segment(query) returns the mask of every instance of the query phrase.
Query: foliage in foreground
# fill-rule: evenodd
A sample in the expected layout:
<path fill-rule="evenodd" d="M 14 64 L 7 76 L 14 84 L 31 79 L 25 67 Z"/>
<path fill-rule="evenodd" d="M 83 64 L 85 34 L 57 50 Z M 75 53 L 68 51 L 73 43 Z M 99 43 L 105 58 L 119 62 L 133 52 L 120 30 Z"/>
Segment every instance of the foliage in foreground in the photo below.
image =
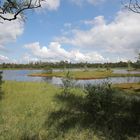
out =
<path fill-rule="evenodd" d="M 89 130 L 91 132 L 87 135 L 87 139 L 93 139 L 94 134 L 98 135 L 99 140 L 100 139 L 113 140 L 118 140 L 137 139 L 139 138 L 140 130 L 140 109 L 139 111 L 140 103 L 140 97 L 135 95 L 136 96 L 128 96 L 128 94 L 123 91 L 121 91 L 117 89 L 111 87 L 111 84 L 105 83 L 101 85 L 87 85 L 85 88 L 85 94 L 82 94 L 78 95 L 74 93 L 69 94 L 66 96 L 62 95 L 57 95 L 56 98 L 59 102 L 64 104 L 64 106 L 60 108 L 60 109 L 56 111 L 51 113 L 49 118 L 47 122 L 50 128 L 52 127 L 56 127 L 59 134 L 63 132 L 68 132 L 73 128 L 77 128 L 80 132 L 80 129 Z M 90 134 L 90 138 L 88 138 L 88 137 Z"/>
<path fill-rule="evenodd" d="M 93 121 L 97 128 L 99 128 L 103 130 L 105 134 L 109 136 L 109 139 L 123 139 L 123 140 L 128 138 L 128 136 L 136 136 L 140 134 L 140 109 L 139 111 L 140 103 L 140 97 L 136 96 L 130 97 L 125 95 L 124 91 L 118 91 L 117 89 L 111 88 L 111 85 L 107 83 L 102 84 L 104 85 L 89 85 L 86 87 L 85 108 L 85 112 L 86 112 L 91 116 Z"/>
<path fill-rule="evenodd" d="M 62 94 L 66 95 L 65 96 L 69 94 L 70 94 L 71 87 L 72 88 L 73 88 L 75 84 L 75 83 L 74 79 L 73 79 L 71 74 L 69 70 L 67 73 L 66 71 L 66 74 L 64 78 L 62 78 L 62 86 L 61 84 L 63 91 L 62 89 Z"/>
<path fill-rule="evenodd" d="M 79 89 L 71 89 L 71 93 L 66 96 L 63 94 L 61 89 L 46 83 L 28 82 L 8 82 L 6 81 L 3 85 L 3 89 L 5 94 L 5 98 L 0 103 L 0 114 L 2 114 L 0 117 L 0 140 L 7 140 L 11 139 L 18 140 L 64 140 L 103 140 L 123 140 L 131 138 L 138 138 L 139 132 L 140 134 L 139 121 L 140 115 L 139 111 L 140 101 L 140 97 L 135 95 L 130 97 L 125 95 L 125 91 L 119 91 L 115 89 L 112 89 L 110 85 L 106 84 L 93 86 L 94 85 L 88 85 L 85 89 L 85 93 Z"/>

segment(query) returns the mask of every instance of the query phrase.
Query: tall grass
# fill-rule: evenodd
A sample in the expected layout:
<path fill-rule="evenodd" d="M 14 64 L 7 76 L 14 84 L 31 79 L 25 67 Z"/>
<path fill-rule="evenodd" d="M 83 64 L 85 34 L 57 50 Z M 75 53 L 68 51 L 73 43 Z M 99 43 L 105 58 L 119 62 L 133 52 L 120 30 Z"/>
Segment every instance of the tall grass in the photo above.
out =
<path fill-rule="evenodd" d="M 94 86 L 93 85 L 89 85 L 85 88 L 84 92 L 80 89 L 71 89 L 71 93 L 66 96 L 63 96 L 62 89 L 46 83 L 24 82 L 15 82 L 5 81 L 2 86 L 5 95 L 3 99 L 0 103 L 0 140 L 103 140 L 112 140 L 139 139 L 138 135 L 140 134 L 139 122 L 140 114 L 139 109 L 140 103 L 139 96 L 130 97 L 122 91 L 118 91 L 107 84 Z"/>
<path fill-rule="evenodd" d="M 2 71 L 0 71 L 0 100 L 1 100 L 3 96 L 2 87 Z"/>
<path fill-rule="evenodd" d="M 140 130 L 140 109 L 139 111 L 140 103 L 140 97 L 135 95 L 134 97 L 130 96 L 124 91 L 113 88 L 112 88 L 111 84 L 107 83 L 105 83 L 101 85 L 87 85 L 85 88 L 85 94 L 81 93 L 77 94 L 74 91 L 67 95 L 68 96 L 58 95 L 56 96 L 56 100 L 63 105 L 59 110 L 50 113 L 47 123 L 51 129 L 52 128 L 57 128 L 57 132 L 56 135 L 58 138 L 60 134 L 68 132 L 74 129 L 75 130 L 79 133 L 83 130 L 88 130 L 89 134 L 87 135 L 85 139 L 93 139 L 95 134 L 99 139 L 114 140 L 140 139 L 139 138 Z"/>
<path fill-rule="evenodd" d="M 66 126 L 62 126 L 60 130 L 58 126 L 61 121 L 59 119 L 63 120 L 62 121 L 66 119 L 64 115 L 60 113 L 61 117 L 60 119 L 59 116 L 59 112 L 57 115 L 57 112 L 63 108 L 67 108 L 68 109 L 67 103 L 62 101 L 58 103 L 58 96 L 61 95 L 62 90 L 59 88 L 52 85 L 46 83 L 26 82 L 15 82 L 5 81 L 2 86 L 5 95 L 3 99 L 0 103 L 0 140 L 73 140 L 71 139 L 78 140 L 87 140 L 94 137 L 97 140 L 97 136 L 91 130 L 87 128 L 87 129 L 77 127 L 73 127 L 73 122 L 72 124 L 68 124 L 67 127 L 71 127 L 68 125 L 72 125 L 71 130 L 70 128 L 67 132 L 63 128 Z M 79 95 L 83 93 L 79 90 L 75 90 L 74 88 L 73 92 Z M 56 114 L 56 119 L 53 120 L 53 117 L 51 117 L 54 112 Z M 73 100 L 73 96 L 72 98 L 69 100 Z"/>
<path fill-rule="evenodd" d="M 3 85 L 3 90 L 5 94 L 5 97 L 0 104 L 1 115 L 0 122 L 0 140 L 8 140 L 12 139 L 16 140 L 25 139 L 30 139 L 34 138 L 39 139 L 38 137 L 45 131 L 42 127 L 47 117 L 49 111 L 54 110 L 52 109 L 57 108 L 52 98 L 57 91 L 56 87 L 52 86 L 53 85 L 48 85 L 45 83 L 38 83 L 12 82 L 8 82 L 6 81 Z"/>

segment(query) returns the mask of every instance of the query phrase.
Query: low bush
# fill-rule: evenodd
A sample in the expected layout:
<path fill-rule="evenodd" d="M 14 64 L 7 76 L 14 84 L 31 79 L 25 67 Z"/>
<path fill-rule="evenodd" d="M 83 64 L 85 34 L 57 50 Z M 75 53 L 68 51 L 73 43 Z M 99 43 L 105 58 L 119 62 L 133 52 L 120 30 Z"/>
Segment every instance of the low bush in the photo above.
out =
<path fill-rule="evenodd" d="M 69 94 L 72 87 L 74 87 L 75 83 L 75 82 L 70 73 L 70 71 L 68 71 L 65 76 L 66 77 L 62 78 L 62 85 L 61 85 L 63 89 L 62 93 L 65 95 L 68 95 Z"/>
<path fill-rule="evenodd" d="M 104 84 L 96 85 L 87 85 L 85 88 L 85 93 L 86 93 L 85 97 L 84 110 L 87 114 L 91 116 L 91 120 L 95 126 L 95 123 L 97 128 L 101 128 L 105 133 L 105 135 L 109 135 L 114 139 L 127 139 L 127 136 L 130 135 L 137 136 L 140 132 L 140 97 L 136 97 L 134 96 L 133 98 L 124 93 L 125 92 L 111 87 L 111 84 L 107 83 L 102 83 Z"/>

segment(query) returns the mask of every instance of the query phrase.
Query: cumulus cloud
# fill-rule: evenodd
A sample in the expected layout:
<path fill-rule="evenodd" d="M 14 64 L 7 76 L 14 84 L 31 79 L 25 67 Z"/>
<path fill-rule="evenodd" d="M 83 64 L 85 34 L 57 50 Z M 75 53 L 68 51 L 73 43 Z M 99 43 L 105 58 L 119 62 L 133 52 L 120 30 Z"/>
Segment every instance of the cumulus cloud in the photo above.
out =
<path fill-rule="evenodd" d="M 9 58 L 7 56 L 1 55 L 0 56 L 0 63 L 7 62 L 9 61 Z"/>
<path fill-rule="evenodd" d="M 39 61 L 39 59 L 35 57 L 34 57 L 31 55 L 27 53 L 25 53 L 18 62 L 19 63 L 26 63 L 35 62 Z"/>
<path fill-rule="evenodd" d="M 41 6 L 42 4 L 41 8 L 51 10 L 57 10 L 60 5 L 60 0 L 45 0 L 41 2 Z"/>
<path fill-rule="evenodd" d="M 122 12 L 119 12 L 114 20 L 110 22 L 111 23 L 106 22 L 105 18 L 102 16 L 95 17 L 93 20 L 86 20 L 84 23 L 89 25 L 90 23 L 90 29 L 86 30 L 75 30 L 71 36 L 72 37 L 63 36 L 56 39 L 56 40 L 62 42 L 60 43 L 69 44 L 82 48 L 88 48 L 95 50 L 99 50 L 100 52 L 109 53 L 113 53 L 116 55 L 128 55 L 131 56 L 135 51 L 133 50 L 139 50 L 140 48 L 139 46 L 140 42 L 140 27 L 139 25 L 140 21 L 140 17 L 139 15 L 132 12 L 120 11 Z M 126 57 L 127 58 L 129 56 L 126 56 Z"/>
<path fill-rule="evenodd" d="M 40 42 L 36 42 L 34 43 L 28 44 L 23 47 L 30 49 L 33 56 L 34 56 L 42 60 L 50 61 L 54 62 L 58 61 L 65 60 L 73 62 L 99 62 L 104 61 L 104 60 L 103 56 L 97 53 L 98 52 L 83 53 L 78 50 L 74 50 L 68 51 L 62 48 L 60 43 L 56 42 L 51 42 L 48 47 L 45 46 L 41 47 L 39 43 Z"/>
<path fill-rule="evenodd" d="M 7 43 L 8 45 L 8 43 L 16 41 L 17 37 L 22 34 L 24 29 L 23 24 L 23 22 L 19 19 L 16 20 L 8 22 L 10 21 L 2 21 L 2 23 L 0 23 L 0 50 L 2 50 Z"/>
<path fill-rule="evenodd" d="M 84 3 L 88 3 L 94 5 L 104 2 L 106 0 L 69 0 L 72 2 L 78 5 L 83 5 Z"/>

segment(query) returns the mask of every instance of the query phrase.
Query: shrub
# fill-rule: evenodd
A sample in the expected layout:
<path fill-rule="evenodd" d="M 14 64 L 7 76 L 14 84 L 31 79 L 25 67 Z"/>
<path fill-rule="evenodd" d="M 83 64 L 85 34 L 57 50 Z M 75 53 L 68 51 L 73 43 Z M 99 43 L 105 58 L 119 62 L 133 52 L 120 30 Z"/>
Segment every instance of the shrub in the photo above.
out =
<path fill-rule="evenodd" d="M 62 79 L 62 85 L 63 91 L 61 92 L 65 94 L 63 95 L 66 95 L 70 93 L 70 90 L 73 86 L 74 88 L 75 83 L 73 78 L 72 77 L 70 73 L 70 71 L 69 71 L 65 74 L 67 75 L 63 78 Z"/>
<path fill-rule="evenodd" d="M 105 135 L 110 135 L 114 139 L 126 139 L 125 137 L 129 135 L 130 136 L 137 136 L 140 132 L 140 99 L 138 96 L 134 97 L 133 98 L 129 96 L 123 91 L 116 89 L 112 88 L 110 84 L 108 83 L 102 83 L 104 84 L 94 85 L 87 85 L 85 88 L 85 94 L 86 92 L 84 111 L 91 117 L 92 121 L 96 127 L 100 127 L 104 131 Z"/>
<path fill-rule="evenodd" d="M 139 99 L 135 97 L 131 99 L 131 108 L 130 110 L 131 114 L 131 118 L 134 120 L 132 121 L 140 125 L 140 99 Z"/>
<path fill-rule="evenodd" d="M 94 117 L 97 114 L 102 113 L 104 113 L 110 110 L 108 109 L 111 107 L 113 95 L 113 93 L 116 91 L 111 88 L 111 84 L 104 82 L 106 83 L 95 85 L 86 85 L 85 90 L 86 96 L 85 100 L 86 98 L 86 108 L 87 112 L 93 115 Z"/>

